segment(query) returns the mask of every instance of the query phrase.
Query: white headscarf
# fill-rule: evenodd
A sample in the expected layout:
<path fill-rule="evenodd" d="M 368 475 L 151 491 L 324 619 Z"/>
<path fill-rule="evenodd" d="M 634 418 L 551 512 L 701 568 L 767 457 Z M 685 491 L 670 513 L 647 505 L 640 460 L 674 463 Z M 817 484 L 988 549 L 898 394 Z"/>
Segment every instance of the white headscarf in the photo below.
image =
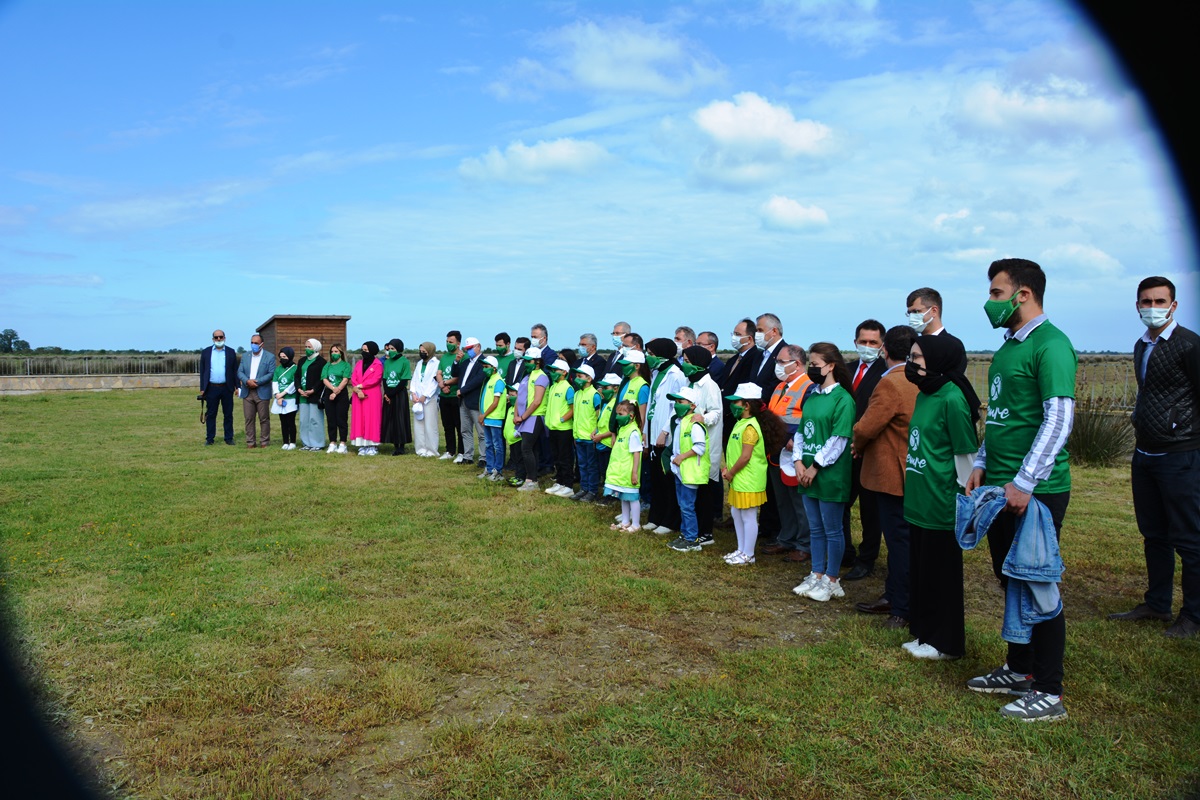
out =
<path fill-rule="evenodd" d="M 311 339 L 306 340 L 306 345 L 310 347 L 314 350 L 314 354 L 320 354 L 322 346 L 320 341 L 314 338 L 309 338 Z"/>

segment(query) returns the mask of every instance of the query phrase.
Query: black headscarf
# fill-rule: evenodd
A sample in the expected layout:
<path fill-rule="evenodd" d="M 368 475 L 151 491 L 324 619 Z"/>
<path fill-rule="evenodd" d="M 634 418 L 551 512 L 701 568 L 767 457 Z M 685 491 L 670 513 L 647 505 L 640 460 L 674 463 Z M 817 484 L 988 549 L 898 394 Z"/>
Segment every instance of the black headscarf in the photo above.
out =
<path fill-rule="evenodd" d="M 279 352 L 286 357 L 286 360 L 281 360 L 281 364 L 286 368 L 291 366 L 294 362 L 294 349 L 291 347 L 282 347 Z"/>
<path fill-rule="evenodd" d="M 980 400 L 973 387 L 961 370 L 961 365 L 965 360 L 965 351 L 962 342 L 955 337 L 932 335 L 920 335 L 915 342 L 920 347 L 925 363 L 926 376 L 916 385 L 924 394 L 932 394 L 946 384 L 952 382 L 961 390 L 970 409 L 973 421 L 977 421 L 979 417 Z"/>
<path fill-rule="evenodd" d="M 367 341 L 362 345 L 367 348 L 367 354 L 362 357 L 362 371 L 365 372 L 373 363 L 379 351 L 379 347 L 377 343 L 373 341 Z"/>
<path fill-rule="evenodd" d="M 676 351 L 676 344 L 674 340 L 663 338 L 656 338 L 646 343 L 645 351 L 661 358 L 669 359 L 674 358 Z"/>
<path fill-rule="evenodd" d="M 386 343 L 391 346 L 398 352 L 403 353 L 404 347 L 402 340 L 398 338 L 394 338 Z"/>
<path fill-rule="evenodd" d="M 683 349 L 683 355 L 691 365 L 701 368 L 701 371 L 688 375 L 688 371 L 685 368 L 684 372 L 689 382 L 693 384 L 698 382 L 707 373 L 712 361 L 713 356 L 705 347 L 698 345 L 693 345 Z"/>

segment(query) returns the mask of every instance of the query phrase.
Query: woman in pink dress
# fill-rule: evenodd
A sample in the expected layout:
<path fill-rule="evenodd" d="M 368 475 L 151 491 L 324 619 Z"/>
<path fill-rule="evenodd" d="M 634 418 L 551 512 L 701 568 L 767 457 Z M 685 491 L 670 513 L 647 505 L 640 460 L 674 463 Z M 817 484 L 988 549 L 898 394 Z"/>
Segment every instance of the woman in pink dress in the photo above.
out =
<path fill-rule="evenodd" d="M 383 363 L 375 357 L 379 351 L 378 343 L 367 341 L 362 346 L 362 358 L 354 367 L 350 382 L 352 391 L 350 433 L 350 443 L 358 448 L 359 456 L 376 456 L 380 437 L 382 414 L 382 397 L 381 382 L 383 371 Z"/>

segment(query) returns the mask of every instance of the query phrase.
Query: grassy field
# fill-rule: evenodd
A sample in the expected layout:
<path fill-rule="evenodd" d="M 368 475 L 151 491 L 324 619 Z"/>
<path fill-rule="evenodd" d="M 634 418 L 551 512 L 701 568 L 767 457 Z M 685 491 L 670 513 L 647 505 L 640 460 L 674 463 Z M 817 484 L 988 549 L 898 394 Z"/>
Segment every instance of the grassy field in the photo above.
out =
<path fill-rule="evenodd" d="M 967 553 L 968 657 L 958 662 L 915 662 L 898 648 L 905 636 L 853 611 L 853 601 L 878 597 L 879 577 L 848 585 L 848 598 L 820 606 L 791 595 L 801 571 L 770 559 L 746 569 L 727 568 L 718 555 L 733 548 L 731 531 L 703 553 L 672 553 L 662 537 L 611 533 L 603 510 L 478 482 L 476 470 L 411 456 L 373 458 L 204 446 L 192 391 L 147 391 L 0 397 L 0 485 L 4 610 L 19 632 L 16 645 L 44 700 L 45 716 L 97 767 L 114 796 L 138 798 L 543 797 L 1027 798 L 1178 797 L 1200 777 L 1200 641 L 1165 640 L 1161 625 L 1117 625 L 1102 618 L 1139 602 L 1144 576 L 1125 469 L 1078 470 L 1064 535 L 1068 722 L 1050 726 L 1023 725 L 999 718 L 1000 698 L 967 692 L 962 683 L 1004 660 L 999 630 L 1003 601 L 983 551 Z"/>

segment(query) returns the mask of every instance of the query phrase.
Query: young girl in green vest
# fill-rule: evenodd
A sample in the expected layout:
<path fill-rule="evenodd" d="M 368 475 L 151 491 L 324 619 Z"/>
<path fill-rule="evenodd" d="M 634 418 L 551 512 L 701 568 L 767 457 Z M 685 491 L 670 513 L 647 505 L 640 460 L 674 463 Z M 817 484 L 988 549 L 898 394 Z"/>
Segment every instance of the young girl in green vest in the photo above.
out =
<path fill-rule="evenodd" d="M 593 384 L 595 376 L 593 367 L 581 361 L 572 371 L 572 381 L 575 389 L 572 428 L 576 461 L 580 476 L 580 491 L 572 496 L 573 501 L 590 502 L 595 500 L 599 492 L 600 475 L 597 469 L 597 454 L 592 438 L 596 431 L 601 401 L 601 397 Z"/>
<path fill-rule="evenodd" d="M 672 454 L 671 467 L 680 514 L 680 536 L 670 543 L 671 549 L 682 552 L 698 551 L 702 548 L 698 541 L 699 528 L 696 512 L 697 488 L 708 483 L 710 466 L 707 450 L 707 432 L 705 426 L 696 418 L 704 419 L 695 413 L 697 406 L 701 399 L 699 390 L 692 386 L 686 386 L 666 396 L 673 401 L 673 413 L 668 434 Z"/>
<path fill-rule="evenodd" d="M 758 534 L 757 509 L 766 502 L 767 468 L 766 452 L 780 452 L 786 440 L 786 430 L 779 418 L 762 403 L 762 389 L 756 383 L 741 383 L 733 395 L 727 396 L 734 422 L 724 454 L 725 466 L 722 475 L 730 485 L 729 502 L 737 539 L 737 549 L 724 557 L 728 563 L 737 566 L 755 563 L 755 547 Z"/>
<path fill-rule="evenodd" d="M 592 441 L 596 451 L 597 461 L 596 466 L 597 484 L 606 477 L 611 454 L 612 443 L 616 436 L 609 426 L 617 402 L 616 393 L 621 382 L 620 377 L 614 373 L 608 373 L 595 382 L 600 398 L 595 431 L 592 436 Z M 598 486 L 597 491 L 599 496 L 596 502 L 602 505 L 608 505 L 615 502 L 614 498 L 603 493 Z"/>
<path fill-rule="evenodd" d="M 495 356 L 487 355 L 482 360 L 482 369 L 485 379 L 485 385 L 480 394 L 480 412 L 484 419 L 485 471 L 478 477 L 494 481 L 501 481 L 505 444 L 503 429 L 506 421 L 508 406 L 508 396 L 504 382 L 499 373 L 499 365 Z"/>
<path fill-rule="evenodd" d="M 643 446 L 641 436 L 641 419 L 636 401 L 627 400 L 617 403 L 613 415 L 617 428 L 606 475 L 605 494 L 616 497 L 621 503 L 621 518 L 609 527 L 613 530 L 634 532 L 640 530 L 640 471 Z"/>
<path fill-rule="evenodd" d="M 837 345 L 820 341 L 809 348 L 808 376 L 817 387 L 804 402 L 802 422 L 796 434 L 794 458 L 810 531 L 813 572 L 793 591 L 798 595 L 822 602 L 845 594 L 837 578 L 844 552 L 843 515 L 850 496 L 852 463 L 849 442 L 853 434 L 855 410 L 850 373 Z"/>

